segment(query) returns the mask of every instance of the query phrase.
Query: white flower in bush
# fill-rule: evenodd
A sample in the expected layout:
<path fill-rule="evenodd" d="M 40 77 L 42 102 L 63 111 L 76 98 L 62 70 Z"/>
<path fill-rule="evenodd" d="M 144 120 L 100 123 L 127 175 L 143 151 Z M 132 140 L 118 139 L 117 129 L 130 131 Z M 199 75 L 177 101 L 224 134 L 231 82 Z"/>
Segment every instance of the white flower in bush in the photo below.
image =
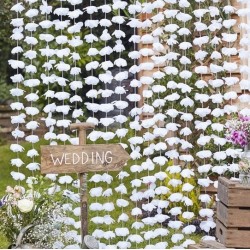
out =
<path fill-rule="evenodd" d="M 29 212 L 33 209 L 34 203 L 32 200 L 26 199 L 22 199 L 18 201 L 17 205 L 20 211 L 24 213 L 28 213 Z"/>

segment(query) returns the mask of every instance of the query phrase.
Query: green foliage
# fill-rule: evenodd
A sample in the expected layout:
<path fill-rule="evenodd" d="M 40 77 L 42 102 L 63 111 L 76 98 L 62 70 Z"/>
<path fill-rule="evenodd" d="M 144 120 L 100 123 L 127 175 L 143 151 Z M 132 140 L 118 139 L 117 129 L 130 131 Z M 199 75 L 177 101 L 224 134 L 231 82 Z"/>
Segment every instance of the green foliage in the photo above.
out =
<path fill-rule="evenodd" d="M 62 193 L 58 193 L 51 195 L 48 194 L 48 189 L 55 184 L 50 184 L 48 180 L 45 180 L 41 174 L 36 177 L 29 177 L 28 179 L 29 181 L 28 188 L 24 191 L 23 187 L 19 186 L 12 187 L 8 186 L 6 190 L 6 194 L 3 199 L 3 204 L 0 208 L 0 216 L 1 220 L 0 229 L 11 243 L 15 241 L 20 231 L 25 227 L 32 224 L 34 225 L 38 225 L 48 220 L 50 214 L 64 203 L 64 199 L 62 199 Z M 18 206 L 19 201 L 26 201 L 26 199 L 35 202 L 31 210 L 27 212 L 23 212 Z"/>
<path fill-rule="evenodd" d="M 0 233 L 0 249 L 7 249 L 9 247 L 10 243 L 7 238 L 6 238 L 4 234 L 1 234 L 1 231 Z"/>
<path fill-rule="evenodd" d="M 9 37 L 11 33 L 10 19 L 12 18 L 12 14 L 10 10 L 10 9 L 15 2 L 14 0 L 6 0 L 1 2 L 0 15 L 0 21 L 1 19 L 0 26 L 0 37 L 1 37 L 0 41 L 1 45 L 3 42 L 8 43 L 9 41 Z"/>
<path fill-rule="evenodd" d="M 5 103 L 7 103 L 5 102 L 11 99 L 10 93 L 11 85 L 4 82 L 0 82 L 0 90 L 1 88 L 0 95 L 0 104 Z"/>
<path fill-rule="evenodd" d="M 10 10 L 11 6 L 14 4 L 14 0 L 4 0 L 6 1 L 1 1 L 0 14 L 0 91 L 0 104 L 5 102 L 10 99 L 10 95 L 9 90 L 11 86 L 10 84 L 9 73 L 10 70 L 7 61 L 10 57 L 10 53 L 12 44 L 12 42 L 9 37 L 11 36 L 12 32 L 12 28 L 10 24 L 10 21 L 13 16 Z"/>
<path fill-rule="evenodd" d="M 193 204 L 193 205 L 188 207 L 188 212 L 189 211 L 194 213 L 197 218 L 199 215 L 198 213 L 200 209 L 201 205 L 201 204 L 198 198 L 200 193 L 200 186 L 197 186 L 197 184 L 196 177 L 187 178 L 183 178 L 180 173 L 171 173 L 168 171 L 166 171 L 167 177 L 165 181 L 165 185 L 170 189 L 169 193 L 164 196 L 166 199 L 173 193 L 182 193 L 190 199 L 192 200 Z M 175 203 L 170 202 L 169 207 L 170 209 L 174 207 L 182 207 L 182 211 L 186 211 L 187 209 L 187 208 L 183 202 L 173 202 Z M 193 190 L 188 193 L 182 192 L 183 184 L 188 183 L 195 187 Z M 181 182 L 183 183 L 175 187 L 174 186 L 169 184 L 169 181 L 174 179 L 183 181 Z M 184 222 L 188 222 L 187 220 L 182 217 L 178 218 Z M 168 165 L 169 166 L 173 165 L 171 160 L 170 162 L 169 160 Z"/>

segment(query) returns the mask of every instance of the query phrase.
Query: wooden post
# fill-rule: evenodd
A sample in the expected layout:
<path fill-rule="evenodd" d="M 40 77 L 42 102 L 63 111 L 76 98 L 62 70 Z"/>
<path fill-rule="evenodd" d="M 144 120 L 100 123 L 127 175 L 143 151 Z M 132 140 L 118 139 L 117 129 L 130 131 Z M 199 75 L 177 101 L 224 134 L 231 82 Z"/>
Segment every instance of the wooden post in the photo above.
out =
<path fill-rule="evenodd" d="M 86 145 L 86 130 L 93 129 L 96 125 L 89 123 L 75 123 L 70 126 L 70 130 L 78 130 L 79 136 L 79 145 L 41 145 L 41 174 L 54 173 L 79 173 L 80 187 L 81 224 L 82 248 L 93 249 L 99 248 L 99 242 L 92 236 L 87 235 L 88 233 L 88 222 L 87 199 L 87 173 L 90 172 L 107 171 L 107 167 L 111 171 L 121 171 L 123 167 L 130 158 L 129 154 L 125 150 L 120 144 L 108 144 Z M 103 157 L 99 158 L 101 154 Z"/>
<path fill-rule="evenodd" d="M 81 231 L 82 247 L 84 244 L 84 237 L 89 234 L 88 233 L 88 213 L 87 194 L 87 173 L 81 173 L 79 174 L 80 184 L 80 196 L 81 216 Z M 75 123 L 70 125 L 70 129 L 73 130 L 78 130 L 79 136 L 79 145 L 85 145 L 86 143 L 86 130 L 95 128 L 95 125 L 90 123 Z"/>

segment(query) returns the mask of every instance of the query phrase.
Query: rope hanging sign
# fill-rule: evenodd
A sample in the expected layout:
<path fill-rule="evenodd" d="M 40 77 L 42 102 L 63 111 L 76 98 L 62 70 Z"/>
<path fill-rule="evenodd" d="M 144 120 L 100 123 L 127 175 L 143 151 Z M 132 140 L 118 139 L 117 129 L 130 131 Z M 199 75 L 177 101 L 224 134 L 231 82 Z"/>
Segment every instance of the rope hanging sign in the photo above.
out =
<path fill-rule="evenodd" d="M 125 151 L 121 145 L 117 144 L 108 144 L 86 145 L 86 130 L 94 128 L 94 125 L 90 123 L 75 123 L 70 126 L 71 130 L 79 130 L 79 145 L 71 145 L 41 146 L 41 173 L 44 174 L 51 173 L 55 174 L 68 173 L 79 173 L 80 177 L 81 197 L 81 221 L 82 241 L 82 245 L 88 248 L 92 248 L 90 244 L 86 244 L 85 240 L 88 233 L 88 226 L 87 195 L 86 191 L 87 183 L 87 179 L 86 172 L 108 171 L 121 171 L 124 165 L 130 158 L 129 154 Z M 95 246 L 96 249 L 96 242 L 93 241 Z"/>

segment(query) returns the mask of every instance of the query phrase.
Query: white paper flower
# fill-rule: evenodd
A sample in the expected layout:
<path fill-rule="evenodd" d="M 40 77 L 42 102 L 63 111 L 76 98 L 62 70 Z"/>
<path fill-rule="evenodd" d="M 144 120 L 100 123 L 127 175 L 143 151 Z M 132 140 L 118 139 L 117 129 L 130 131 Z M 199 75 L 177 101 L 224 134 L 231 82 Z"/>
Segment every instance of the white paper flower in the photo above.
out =
<path fill-rule="evenodd" d="M 192 132 L 189 127 L 186 127 L 180 130 L 180 134 L 184 136 L 188 136 L 188 135 L 192 134 Z"/>
<path fill-rule="evenodd" d="M 117 247 L 121 249 L 127 249 L 131 248 L 131 243 L 127 241 L 120 241 L 117 243 Z"/>
<path fill-rule="evenodd" d="M 155 194 L 159 195 L 162 194 L 164 195 L 168 193 L 169 191 L 169 189 L 168 188 L 163 186 L 160 186 L 155 189 Z"/>
<path fill-rule="evenodd" d="M 236 70 L 237 70 L 238 67 L 236 63 L 226 62 L 224 62 L 223 66 L 224 70 L 229 71 L 227 72 L 232 72 Z"/>
<path fill-rule="evenodd" d="M 102 196 L 107 197 L 111 196 L 113 193 L 111 188 L 109 188 L 104 191 L 103 192 Z"/>
<path fill-rule="evenodd" d="M 199 212 L 200 216 L 203 217 L 212 217 L 214 213 L 212 209 L 205 208 L 207 209 L 201 209 Z"/>
<path fill-rule="evenodd" d="M 237 39 L 237 34 L 222 33 L 222 40 L 228 42 L 235 42 Z"/>
<path fill-rule="evenodd" d="M 190 113 L 185 113 L 181 115 L 180 119 L 186 121 L 192 121 L 193 119 L 193 115 Z M 190 104 L 194 101 L 190 99 L 189 101 L 189 98 L 187 98 L 186 100 L 185 98 L 185 103 L 187 101 L 188 104 Z"/>
<path fill-rule="evenodd" d="M 31 171 L 40 170 L 40 164 L 39 163 L 31 162 L 33 163 L 30 163 L 25 167 Z"/>
<path fill-rule="evenodd" d="M 31 149 L 27 152 L 27 156 L 33 158 L 31 157 L 38 156 L 39 156 L 39 154 L 37 150 L 35 149 Z"/>
<path fill-rule="evenodd" d="M 122 221 L 127 222 L 129 219 L 128 215 L 126 213 L 122 213 L 118 218 L 118 220 L 116 221 L 121 222 Z"/>
<path fill-rule="evenodd" d="M 25 179 L 25 175 L 21 173 L 13 171 L 12 170 L 11 175 L 14 180 L 20 180 L 21 181 Z"/>
<path fill-rule="evenodd" d="M 175 220 L 176 221 L 169 221 L 168 226 L 173 229 L 178 229 L 176 230 L 180 229 L 181 225 L 182 227 L 183 222 Z"/>
<path fill-rule="evenodd" d="M 182 190 L 184 192 L 189 192 L 193 190 L 194 186 L 189 183 L 185 183 L 184 185 L 183 183 Z"/>
<path fill-rule="evenodd" d="M 183 196 L 181 193 L 173 193 L 169 196 L 169 200 L 172 202 L 177 202 L 181 201 L 181 200 Z"/>
<path fill-rule="evenodd" d="M 220 40 L 222 39 L 216 36 L 214 36 L 214 37 L 210 42 L 213 46 L 218 45 L 223 41 Z"/>
<path fill-rule="evenodd" d="M 206 221 L 202 221 L 200 224 L 201 229 L 208 233 L 210 230 L 211 229 L 215 228 L 216 227 L 216 223 L 212 221 L 208 220 Z"/>
<path fill-rule="evenodd" d="M 124 237 L 128 235 L 129 235 L 129 232 L 128 228 L 123 228 L 125 227 L 121 228 L 116 228 L 115 230 L 116 236 L 120 236 Z"/>
<path fill-rule="evenodd" d="M 213 183 L 208 177 L 203 179 L 198 179 L 198 184 L 204 187 L 209 187 L 210 184 Z"/>
<path fill-rule="evenodd" d="M 62 175 L 59 179 L 59 183 L 62 184 L 66 184 L 64 183 L 70 184 L 73 180 L 73 178 L 71 176 L 67 175 L 63 176 Z"/>
<path fill-rule="evenodd" d="M 92 197 L 100 197 L 102 195 L 102 191 L 103 191 L 102 187 L 95 187 L 97 188 L 92 188 L 89 192 Z"/>
<path fill-rule="evenodd" d="M 154 226 L 157 222 L 155 218 L 153 217 L 147 217 L 143 219 L 142 218 L 142 222 L 146 225 Z"/>
<path fill-rule="evenodd" d="M 128 240 L 132 242 L 140 243 L 144 241 L 142 237 L 140 235 L 132 234 L 128 236 L 127 240 Z"/>
<path fill-rule="evenodd" d="M 24 149 L 21 145 L 17 144 L 11 144 L 10 146 L 10 150 L 14 152 L 23 152 L 24 150 Z"/>
<path fill-rule="evenodd" d="M 196 153 L 197 156 L 202 159 L 209 158 L 211 158 L 212 154 L 213 153 L 209 150 L 202 150 L 204 151 L 200 151 Z"/>

